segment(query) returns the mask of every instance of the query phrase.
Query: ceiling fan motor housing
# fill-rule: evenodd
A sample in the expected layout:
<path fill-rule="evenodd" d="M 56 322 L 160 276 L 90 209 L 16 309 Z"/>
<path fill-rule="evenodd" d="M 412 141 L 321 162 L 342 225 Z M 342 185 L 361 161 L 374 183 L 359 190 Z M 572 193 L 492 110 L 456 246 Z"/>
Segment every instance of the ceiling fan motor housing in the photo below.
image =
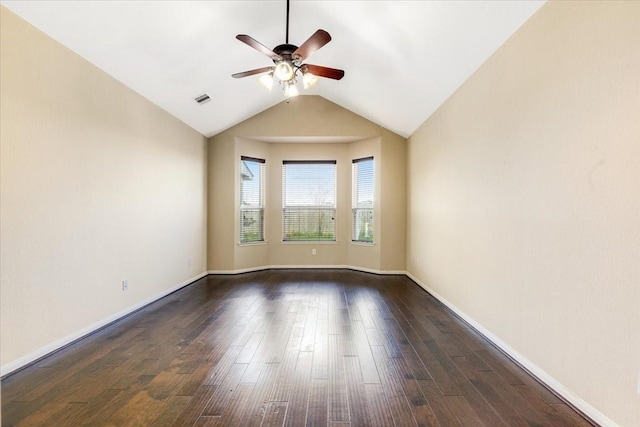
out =
<path fill-rule="evenodd" d="M 299 55 L 293 56 L 293 54 L 298 48 L 298 46 L 290 44 L 283 44 L 276 46 L 272 51 L 280 56 L 285 60 L 288 60 L 292 62 L 296 62 L 296 66 L 300 59 L 301 59 Z M 275 63 L 280 62 L 275 60 L 274 60 Z"/>

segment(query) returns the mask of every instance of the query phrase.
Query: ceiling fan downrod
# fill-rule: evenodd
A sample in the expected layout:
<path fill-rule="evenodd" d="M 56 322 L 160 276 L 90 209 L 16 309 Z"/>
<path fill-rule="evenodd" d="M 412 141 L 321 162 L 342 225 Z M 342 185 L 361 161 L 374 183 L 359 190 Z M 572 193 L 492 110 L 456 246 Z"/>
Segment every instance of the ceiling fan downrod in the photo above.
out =
<path fill-rule="evenodd" d="M 287 0 L 286 11 L 286 32 L 285 43 L 288 44 L 289 44 L 289 0 Z"/>

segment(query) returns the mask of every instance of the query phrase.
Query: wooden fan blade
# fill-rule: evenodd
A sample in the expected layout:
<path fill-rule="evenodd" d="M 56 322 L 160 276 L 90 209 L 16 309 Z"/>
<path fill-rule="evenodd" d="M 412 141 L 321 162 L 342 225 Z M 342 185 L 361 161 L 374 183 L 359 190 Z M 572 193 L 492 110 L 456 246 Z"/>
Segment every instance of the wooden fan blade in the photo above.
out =
<path fill-rule="evenodd" d="M 239 34 L 235 38 L 246 44 L 269 57 L 273 60 L 281 61 L 283 58 L 262 44 L 251 37 L 247 35 L 243 34 Z"/>
<path fill-rule="evenodd" d="M 316 76 L 339 80 L 344 77 L 345 72 L 342 70 L 331 68 L 315 65 L 309 64 L 305 64 L 309 72 Z"/>
<path fill-rule="evenodd" d="M 310 37 L 299 47 L 294 51 L 292 56 L 295 58 L 299 58 L 299 61 L 303 61 L 307 58 L 313 53 L 328 43 L 331 39 L 329 33 L 321 29 L 319 29 Z"/>
<path fill-rule="evenodd" d="M 275 67 L 271 66 L 272 67 L 265 67 L 261 68 L 233 74 L 232 77 L 237 78 L 241 78 L 249 76 L 263 73 L 273 71 Z"/>

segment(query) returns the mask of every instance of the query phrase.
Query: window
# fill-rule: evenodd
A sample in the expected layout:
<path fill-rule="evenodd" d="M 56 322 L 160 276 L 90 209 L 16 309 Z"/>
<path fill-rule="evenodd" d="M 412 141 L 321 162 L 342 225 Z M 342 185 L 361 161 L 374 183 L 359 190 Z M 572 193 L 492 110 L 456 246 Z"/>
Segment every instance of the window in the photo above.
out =
<path fill-rule="evenodd" d="M 283 241 L 335 241 L 336 183 L 336 161 L 283 161 Z"/>
<path fill-rule="evenodd" d="M 374 160 L 372 156 L 367 158 L 353 160 L 352 165 L 352 180 L 353 184 L 352 197 L 353 233 L 352 240 L 356 242 L 364 242 L 373 243 L 373 219 L 374 181 Z"/>
<path fill-rule="evenodd" d="M 242 156 L 241 161 L 240 208 L 240 242 L 244 243 L 259 242 L 264 241 L 264 168 L 265 160 Z"/>

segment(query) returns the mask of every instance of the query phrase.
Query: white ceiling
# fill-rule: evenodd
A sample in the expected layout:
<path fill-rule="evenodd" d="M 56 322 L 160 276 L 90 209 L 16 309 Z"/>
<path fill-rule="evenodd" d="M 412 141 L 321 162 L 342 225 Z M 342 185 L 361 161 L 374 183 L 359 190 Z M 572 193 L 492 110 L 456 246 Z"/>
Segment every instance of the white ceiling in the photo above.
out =
<path fill-rule="evenodd" d="M 257 76 L 240 79 L 230 78 L 233 73 L 271 65 L 270 59 L 235 39 L 236 34 L 247 34 L 270 48 L 285 42 L 286 0 L 234 1 L 1 1 L 3 5 L 50 36 L 204 135 L 212 136 L 282 101 L 284 96 L 276 85 L 270 93 L 257 83 Z M 325 1 L 291 0 L 289 43 L 300 45 L 320 27 L 331 34 L 333 40 L 310 57 L 306 62 L 345 70 L 345 77 L 339 81 L 321 79 L 313 89 L 301 93 L 319 95 L 405 137 L 411 134 L 512 34 L 542 5 L 545 1 Z M 193 99 L 206 92 L 213 100 L 201 106 Z"/>

